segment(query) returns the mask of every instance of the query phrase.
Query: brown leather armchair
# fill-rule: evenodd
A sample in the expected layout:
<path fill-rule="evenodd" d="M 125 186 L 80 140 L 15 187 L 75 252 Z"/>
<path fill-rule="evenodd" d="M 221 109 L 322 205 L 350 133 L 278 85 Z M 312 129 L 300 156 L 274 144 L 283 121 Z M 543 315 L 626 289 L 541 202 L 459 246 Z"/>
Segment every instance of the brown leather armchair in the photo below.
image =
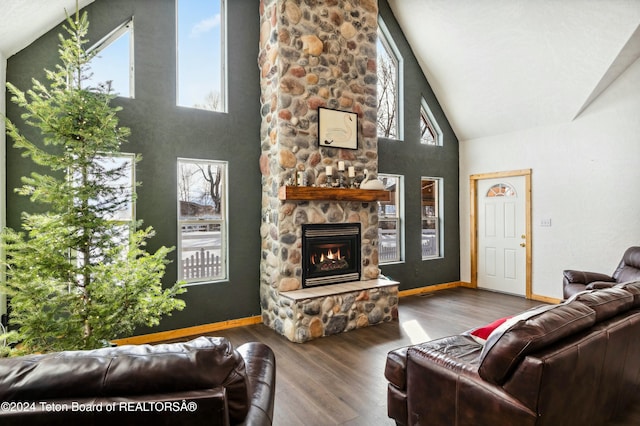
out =
<path fill-rule="evenodd" d="M 566 300 L 576 294 L 585 290 L 608 288 L 613 286 L 618 283 L 640 280 L 640 246 L 633 246 L 626 250 L 617 268 L 611 276 L 601 273 L 572 270 L 567 270 L 563 271 L 563 295 Z"/>

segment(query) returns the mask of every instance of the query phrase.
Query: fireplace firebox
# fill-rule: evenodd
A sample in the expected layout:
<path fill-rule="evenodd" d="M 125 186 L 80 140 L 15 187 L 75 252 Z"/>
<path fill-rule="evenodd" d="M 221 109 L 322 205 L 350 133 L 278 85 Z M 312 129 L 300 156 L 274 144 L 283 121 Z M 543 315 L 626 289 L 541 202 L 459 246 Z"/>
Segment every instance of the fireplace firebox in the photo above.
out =
<path fill-rule="evenodd" d="M 361 230 L 360 223 L 346 223 L 344 224 L 307 224 L 302 226 L 302 255 L 303 261 L 302 284 L 305 288 L 360 280 L 361 266 Z"/>

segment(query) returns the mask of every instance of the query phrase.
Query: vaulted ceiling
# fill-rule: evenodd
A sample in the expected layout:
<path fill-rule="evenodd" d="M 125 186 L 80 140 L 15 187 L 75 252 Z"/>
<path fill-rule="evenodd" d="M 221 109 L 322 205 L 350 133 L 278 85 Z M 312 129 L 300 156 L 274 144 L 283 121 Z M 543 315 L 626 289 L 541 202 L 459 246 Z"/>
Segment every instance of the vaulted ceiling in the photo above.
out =
<path fill-rule="evenodd" d="M 5 58 L 9 57 L 23 49 L 35 40 L 53 28 L 66 18 L 66 13 L 71 14 L 75 12 L 76 6 L 76 0 L 0 0 L 0 51 Z M 84 7 L 95 0 L 79 0 L 78 4 L 80 8 Z"/>
<path fill-rule="evenodd" d="M 566 122 L 576 119 L 591 102 L 632 63 L 640 57 L 640 0 L 389 0 L 390 5 L 427 78 L 459 139 L 467 140 Z M 6 59 L 21 50 L 65 18 L 65 8 L 70 14 L 75 10 L 76 0 L 0 0 L 0 51 Z M 83 7 L 95 0 L 79 0 L 79 6 Z"/>
<path fill-rule="evenodd" d="M 389 4 L 439 101 L 459 139 L 468 140 L 572 121 L 612 82 L 640 56 L 640 0 L 389 0 Z"/>

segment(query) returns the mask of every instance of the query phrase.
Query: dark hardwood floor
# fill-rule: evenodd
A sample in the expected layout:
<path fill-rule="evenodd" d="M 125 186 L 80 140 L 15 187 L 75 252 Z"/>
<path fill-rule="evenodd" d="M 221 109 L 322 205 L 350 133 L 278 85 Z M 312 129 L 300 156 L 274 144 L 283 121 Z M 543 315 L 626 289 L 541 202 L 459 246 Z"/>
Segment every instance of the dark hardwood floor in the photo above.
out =
<path fill-rule="evenodd" d="M 302 344 L 292 343 L 262 324 L 242 327 L 216 332 L 215 336 L 225 336 L 236 346 L 249 341 L 263 341 L 275 351 L 277 368 L 274 426 L 329 425 L 353 425 L 364 426 L 393 425 L 386 412 L 386 392 L 387 382 L 383 374 L 387 352 L 399 347 L 461 332 L 490 322 L 500 317 L 517 313 L 540 303 L 513 296 L 472 289 L 456 288 L 423 295 L 400 298 L 399 320 L 318 339 Z M 610 424 L 615 426 L 640 425 L 640 404 L 636 404 L 628 416 Z"/>

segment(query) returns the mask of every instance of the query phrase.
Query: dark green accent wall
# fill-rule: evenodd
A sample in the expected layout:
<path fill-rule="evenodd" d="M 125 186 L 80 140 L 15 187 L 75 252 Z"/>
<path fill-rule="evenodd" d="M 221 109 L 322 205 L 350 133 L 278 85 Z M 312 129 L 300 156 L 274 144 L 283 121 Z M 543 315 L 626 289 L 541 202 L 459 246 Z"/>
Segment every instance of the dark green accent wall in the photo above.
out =
<path fill-rule="evenodd" d="M 135 65 L 135 99 L 119 98 L 114 102 L 124 108 L 119 115 L 121 125 L 131 128 L 132 133 L 123 151 L 141 153 L 143 158 L 136 168 L 137 178 L 143 184 L 138 190 L 137 217 L 156 229 L 156 237 L 148 244 L 151 251 L 162 245 L 173 246 L 177 245 L 176 178 L 176 159 L 180 157 L 228 161 L 229 257 L 229 282 L 191 286 L 183 297 L 188 305 L 184 310 L 165 318 L 157 328 L 140 332 L 160 331 L 259 315 L 261 177 L 258 162 L 260 154 L 260 84 L 257 63 L 259 32 L 259 4 L 254 0 L 231 0 L 227 2 L 228 84 L 228 113 L 216 113 L 175 106 L 176 53 L 175 48 L 175 4 L 173 0 L 98 0 L 86 8 L 89 14 L 91 40 L 97 40 L 134 15 Z M 379 141 L 379 172 L 405 175 L 406 198 L 406 262 L 382 267 L 383 273 L 400 281 L 403 289 L 459 280 L 458 153 L 457 141 L 385 0 L 380 0 L 380 12 L 405 59 L 404 108 L 404 141 Z M 420 176 L 443 176 L 445 195 L 445 258 L 422 262 L 420 252 Z M 45 81 L 43 68 L 53 68 L 57 60 L 59 26 L 7 60 L 7 80 L 24 90 L 31 87 L 31 77 Z M 21 212 L 35 210 L 28 200 L 15 194 L 12 190 L 20 185 L 20 178 L 34 170 L 33 164 L 21 157 L 8 140 L 7 157 L 7 222 L 10 227 L 19 229 Z M 445 147 L 428 147 L 419 144 L 419 112 L 421 95 L 425 97 L 445 135 Z M 8 101 L 7 114 L 33 141 L 41 139 L 35 130 L 21 123 L 21 111 Z M 177 265 L 174 251 L 165 279 L 167 283 L 177 280 Z"/>
<path fill-rule="evenodd" d="M 459 189 L 458 141 L 450 126 L 413 53 L 391 11 L 386 0 L 379 0 L 379 12 L 403 58 L 404 74 L 403 107 L 404 139 L 399 141 L 380 138 L 378 142 L 379 164 L 379 172 L 404 175 L 405 203 L 405 258 L 403 263 L 385 265 L 381 266 L 382 273 L 400 282 L 400 290 L 456 281 L 460 280 Z M 421 250 L 421 194 L 420 185 L 422 176 L 443 178 L 444 241 L 443 258 L 422 261 Z M 443 133 L 443 146 L 428 146 L 420 143 L 420 110 L 422 97 L 424 98 Z"/>

